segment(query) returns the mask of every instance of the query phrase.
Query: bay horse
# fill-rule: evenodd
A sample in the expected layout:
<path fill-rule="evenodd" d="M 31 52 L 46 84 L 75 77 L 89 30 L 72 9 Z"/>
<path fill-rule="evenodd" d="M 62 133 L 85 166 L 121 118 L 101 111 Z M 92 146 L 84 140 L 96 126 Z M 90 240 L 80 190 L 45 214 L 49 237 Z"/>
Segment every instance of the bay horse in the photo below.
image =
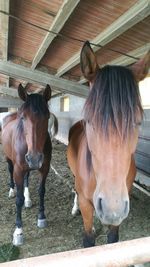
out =
<path fill-rule="evenodd" d="M 44 211 L 44 204 L 45 186 L 46 178 L 49 172 L 52 150 L 52 146 L 50 137 L 48 131 L 48 122 L 50 113 L 48 107 L 48 102 L 51 97 L 51 89 L 49 85 L 47 85 L 44 91 L 43 95 L 35 94 L 28 95 L 24 89 L 21 84 L 18 87 L 18 95 L 24 102 L 17 112 L 9 115 L 3 120 L 2 137 L 2 143 L 3 149 L 6 159 L 8 163 L 8 167 L 10 174 L 10 185 L 13 190 L 14 186 L 14 181 L 16 186 L 16 228 L 13 234 L 13 244 L 17 246 L 23 244 L 23 234 L 21 212 L 22 214 L 22 207 L 24 203 L 24 180 L 26 181 L 28 177 L 30 170 L 39 170 L 41 175 L 39 189 L 39 197 L 40 199 L 39 204 L 38 221 L 37 225 L 41 228 L 47 225 L 46 221 L 46 217 Z"/>
<path fill-rule="evenodd" d="M 124 219 L 128 216 L 129 210 L 129 196 L 136 173 L 134 154 L 138 139 L 138 134 L 139 126 L 142 120 L 143 113 L 138 86 L 138 81 L 144 78 L 148 72 L 150 64 L 150 53 L 129 68 L 121 66 L 106 66 L 99 68 L 95 54 L 90 46 L 89 42 L 86 42 L 81 51 L 80 59 L 81 69 L 85 78 L 89 81 L 90 90 L 83 109 L 83 119 L 71 127 L 69 134 L 69 142 L 67 150 L 67 155 L 68 163 L 72 172 L 75 177 L 75 187 L 77 194 L 75 197 L 75 205 L 78 197 L 79 206 L 83 220 L 84 226 L 83 247 L 95 246 L 95 235 L 93 231 L 93 214 L 95 210 L 97 216 L 102 224 L 108 225 L 109 229 L 107 236 L 107 244 L 119 241 L 119 226 Z"/>
<path fill-rule="evenodd" d="M 58 132 L 58 120 L 54 113 L 50 112 L 50 114 L 48 124 L 48 130 L 51 140 L 52 142 L 55 136 Z M 24 205 L 26 208 L 30 208 L 32 205 L 32 201 L 30 197 L 29 186 L 29 172 L 25 175 L 24 180 L 24 197 L 25 197 L 24 201 Z M 16 119 L 17 115 L 17 112 L 11 112 L 7 111 L 9 112 L 4 112 L 0 113 L 0 133 L 3 127 L 3 121 L 7 120 L 6 116 L 11 115 L 11 119 Z M 14 181 L 13 183 L 11 179 L 10 185 L 9 196 L 9 198 L 13 198 L 17 195 L 16 194 L 14 187 Z M 0 139 L 0 144 L 1 142 L 1 137 Z"/>

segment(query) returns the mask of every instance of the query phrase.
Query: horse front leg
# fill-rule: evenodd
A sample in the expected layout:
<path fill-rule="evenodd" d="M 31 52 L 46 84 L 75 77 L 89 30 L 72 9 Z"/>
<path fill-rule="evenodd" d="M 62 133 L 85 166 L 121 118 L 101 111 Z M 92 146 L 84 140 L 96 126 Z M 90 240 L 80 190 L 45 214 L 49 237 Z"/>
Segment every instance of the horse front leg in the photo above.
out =
<path fill-rule="evenodd" d="M 108 245 L 109 243 L 113 243 L 118 242 L 119 238 L 119 226 L 114 226 L 110 225 L 109 228 L 109 230 L 107 236 L 107 241 Z"/>
<path fill-rule="evenodd" d="M 14 198 L 16 195 L 14 187 L 15 187 L 13 176 L 13 169 L 14 169 L 12 161 L 8 158 L 6 159 L 8 164 L 8 169 L 10 176 L 10 187 L 9 194 L 9 198 Z"/>
<path fill-rule="evenodd" d="M 43 178 L 43 175 L 40 182 L 39 191 L 38 189 L 39 197 L 39 208 L 38 219 L 37 226 L 40 228 L 45 228 L 47 225 L 46 217 L 44 211 L 45 210 L 44 203 L 45 191 L 45 187 L 46 177 L 44 176 Z"/>
<path fill-rule="evenodd" d="M 84 226 L 85 231 L 83 239 L 83 244 L 84 248 L 95 246 L 95 234 L 93 230 L 93 215 L 94 209 L 90 201 L 84 198 L 83 196 L 79 195 L 79 205 L 83 220 Z"/>
<path fill-rule="evenodd" d="M 18 246 L 23 244 L 23 238 L 22 221 L 22 207 L 24 203 L 24 193 L 23 195 L 24 187 L 23 183 L 24 177 L 24 173 L 20 172 L 17 169 L 17 173 L 15 170 L 14 173 L 14 177 L 16 184 L 16 191 L 17 189 L 16 196 L 16 228 L 13 234 L 13 245 Z"/>
<path fill-rule="evenodd" d="M 45 142 L 44 151 L 44 162 L 41 168 L 39 171 L 41 175 L 40 183 L 38 192 L 39 194 L 39 206 L 38 219 L 37 226 L 40 228 L 45 228 L 47 225 L 46 217 L 44 212 L 45 208 L 44 205 L 45 189 L 45 185 L 47 176 L 49 172 L 50 165 L 51 159 L 52 146 L 50 138 L 48 133 L 46 144 Z"/>
<path fill-rule="evenodd" d="M 29 173 L 30 175 L 29 171 L 25 174 L 24 179 L 24 198 L 25 196 L 24 204 L 26 208 L 30 208 L 32 206 L 32 202 L 30 197 L 29 186 L 29 180 L 28 182 L 29 178 Z"/>
<path fill-rule="evenodd" d="M 75 195 L 74 198 L 74 202 L 73 207 L 71 213 L 73 216 L 74 216 L 80 213 L 80 211 L 78 203 L 78 196 L 76 192 L 77 191 L 73 191 Z"/>

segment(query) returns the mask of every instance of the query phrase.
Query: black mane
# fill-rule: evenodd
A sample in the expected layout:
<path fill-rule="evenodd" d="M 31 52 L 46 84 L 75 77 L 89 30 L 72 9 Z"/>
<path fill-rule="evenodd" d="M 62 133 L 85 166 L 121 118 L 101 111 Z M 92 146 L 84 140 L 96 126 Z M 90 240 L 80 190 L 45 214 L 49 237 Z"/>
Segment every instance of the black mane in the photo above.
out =
<path fill-rule="evenodd" d="M 114 131 L 124 138 L 130 133 L 132 132 L 133 127 L 137 122 L 137 117 L 142 118 L 143 110 L 141 104 L 141 102 L 138 85 L 135 80 L 131 70 L 125 67 L 121 66 L 106 66 L 98 71 L 97 75 L 96 80 L 90 92 L 85 104 L 84 109 L 84 118 L 86 122 L 91 122 L 95 124 L 95 127 L 100 128 L 106 136 L 109 136 L 109 130 L 110 124 Z"/>

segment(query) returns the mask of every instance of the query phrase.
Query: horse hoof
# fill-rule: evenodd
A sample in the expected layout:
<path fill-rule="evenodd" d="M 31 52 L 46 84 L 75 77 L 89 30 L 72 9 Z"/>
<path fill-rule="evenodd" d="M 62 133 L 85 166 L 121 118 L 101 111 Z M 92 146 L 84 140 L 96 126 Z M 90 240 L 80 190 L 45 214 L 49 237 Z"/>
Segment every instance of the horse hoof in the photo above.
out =
<path fill-rule="evenodd" d="M 10 188 L 9 193 L 9 198 L 14 198 L 16 195 L 16 193 L 14 189 Z"/>
<path fill-rule="evenodd" d="M 15 246 L 19 246 L 23 245 L 23 235 L 19 235 L 15 237 L 13 237 L 13 245 Z"/>
<path fill-rule="evenodd" d="M 85 233 L 83 239 L 83 247 L 86 248 L 95 246 L 95 235 L 92 233 L 89 234 Z"/>
<path fill-rule="evenodd" d="M 30 200 L 26 201 L 24 203 L 25 208 L 31 208 L 32 206 L 32 201 Z"/>
<path fill-rule="evenodd" d="M 93 234 L 97 233 L 96 232 L 95 227 L 93 225 L 92 230 Z"/>
<path fill-rule="evenodd" d="M 39 228 L 43 228 L 47 227 L 47 223 L 46 219 L 38 219 L 37 225 Z"/>
<path fill-rule="evenodd" d="M 80 210 L 78 208 L 76 209 L 77 208 L 73 208 L 71 212 L 72 216 L 75 216 L 80 214 Z"/>
<path fill-rule="evenodd" d="M 23 244 L 23 235 L 21 227 L 20 229 L 18 228 L 17 227 L 13 235 L 13 245 L 15 246 L 19 246 Z"/>

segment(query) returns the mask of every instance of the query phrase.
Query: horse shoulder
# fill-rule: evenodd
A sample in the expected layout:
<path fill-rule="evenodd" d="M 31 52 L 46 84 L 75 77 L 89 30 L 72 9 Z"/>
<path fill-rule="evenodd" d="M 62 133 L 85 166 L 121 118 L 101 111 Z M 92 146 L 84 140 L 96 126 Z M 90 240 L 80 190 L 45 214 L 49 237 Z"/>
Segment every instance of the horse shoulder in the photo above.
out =
<path fill-rule="evenodd" d="M 75 177 L 75 182 L 77 193 L 82 192 L 86 198 L 92 200 L 93 193 L 95 189 L 95 180 L 92 169 L 89 172 L 87 165 L 87 143 L 84 131 L 84 126 L 83 121 L 79 121 L 71 127 L 69 134 L 69 142 L 67 150 L 67 156 L 69 165 Z"/>
<path fill-rule="evenodd" d="M 95 189 L 96 185 L 96 181 L 93 170 L 92 164 L 90 162 L 90 166 L 88 166 L 89 162 L 87 158 L 88 157 L 87 144 L 86 137 L 84 137 L 81 142 L 78 154 L 77 162 L 76 181 L 76 186 L 78 193 L 81 192 L 85 198 L 90 200 L 92 203 L 93 196 Z"/>
<path fill-rule="evenodd" d="M 83 128 L 81 124 L 78 122 L 77 122 L 70 128 L 69 135 L 69 143 L 67 149 L 67 157 L 69 165 L 74 175 L 75 175 L 76 171 L 76 167 L 77 159 L 80 143 L 84 134 Z"/>
<path fill-rule="evenodd" d="M 77 121 L 70 129 L 69 132 L 68 141 L 71 141 L 69 140 L 73 137 L 72 136 L 76 135 L 77 137 L 80 133 L 84 132 L 84 121 L 83 120 L 79 120 L 81 121 Z"/>

